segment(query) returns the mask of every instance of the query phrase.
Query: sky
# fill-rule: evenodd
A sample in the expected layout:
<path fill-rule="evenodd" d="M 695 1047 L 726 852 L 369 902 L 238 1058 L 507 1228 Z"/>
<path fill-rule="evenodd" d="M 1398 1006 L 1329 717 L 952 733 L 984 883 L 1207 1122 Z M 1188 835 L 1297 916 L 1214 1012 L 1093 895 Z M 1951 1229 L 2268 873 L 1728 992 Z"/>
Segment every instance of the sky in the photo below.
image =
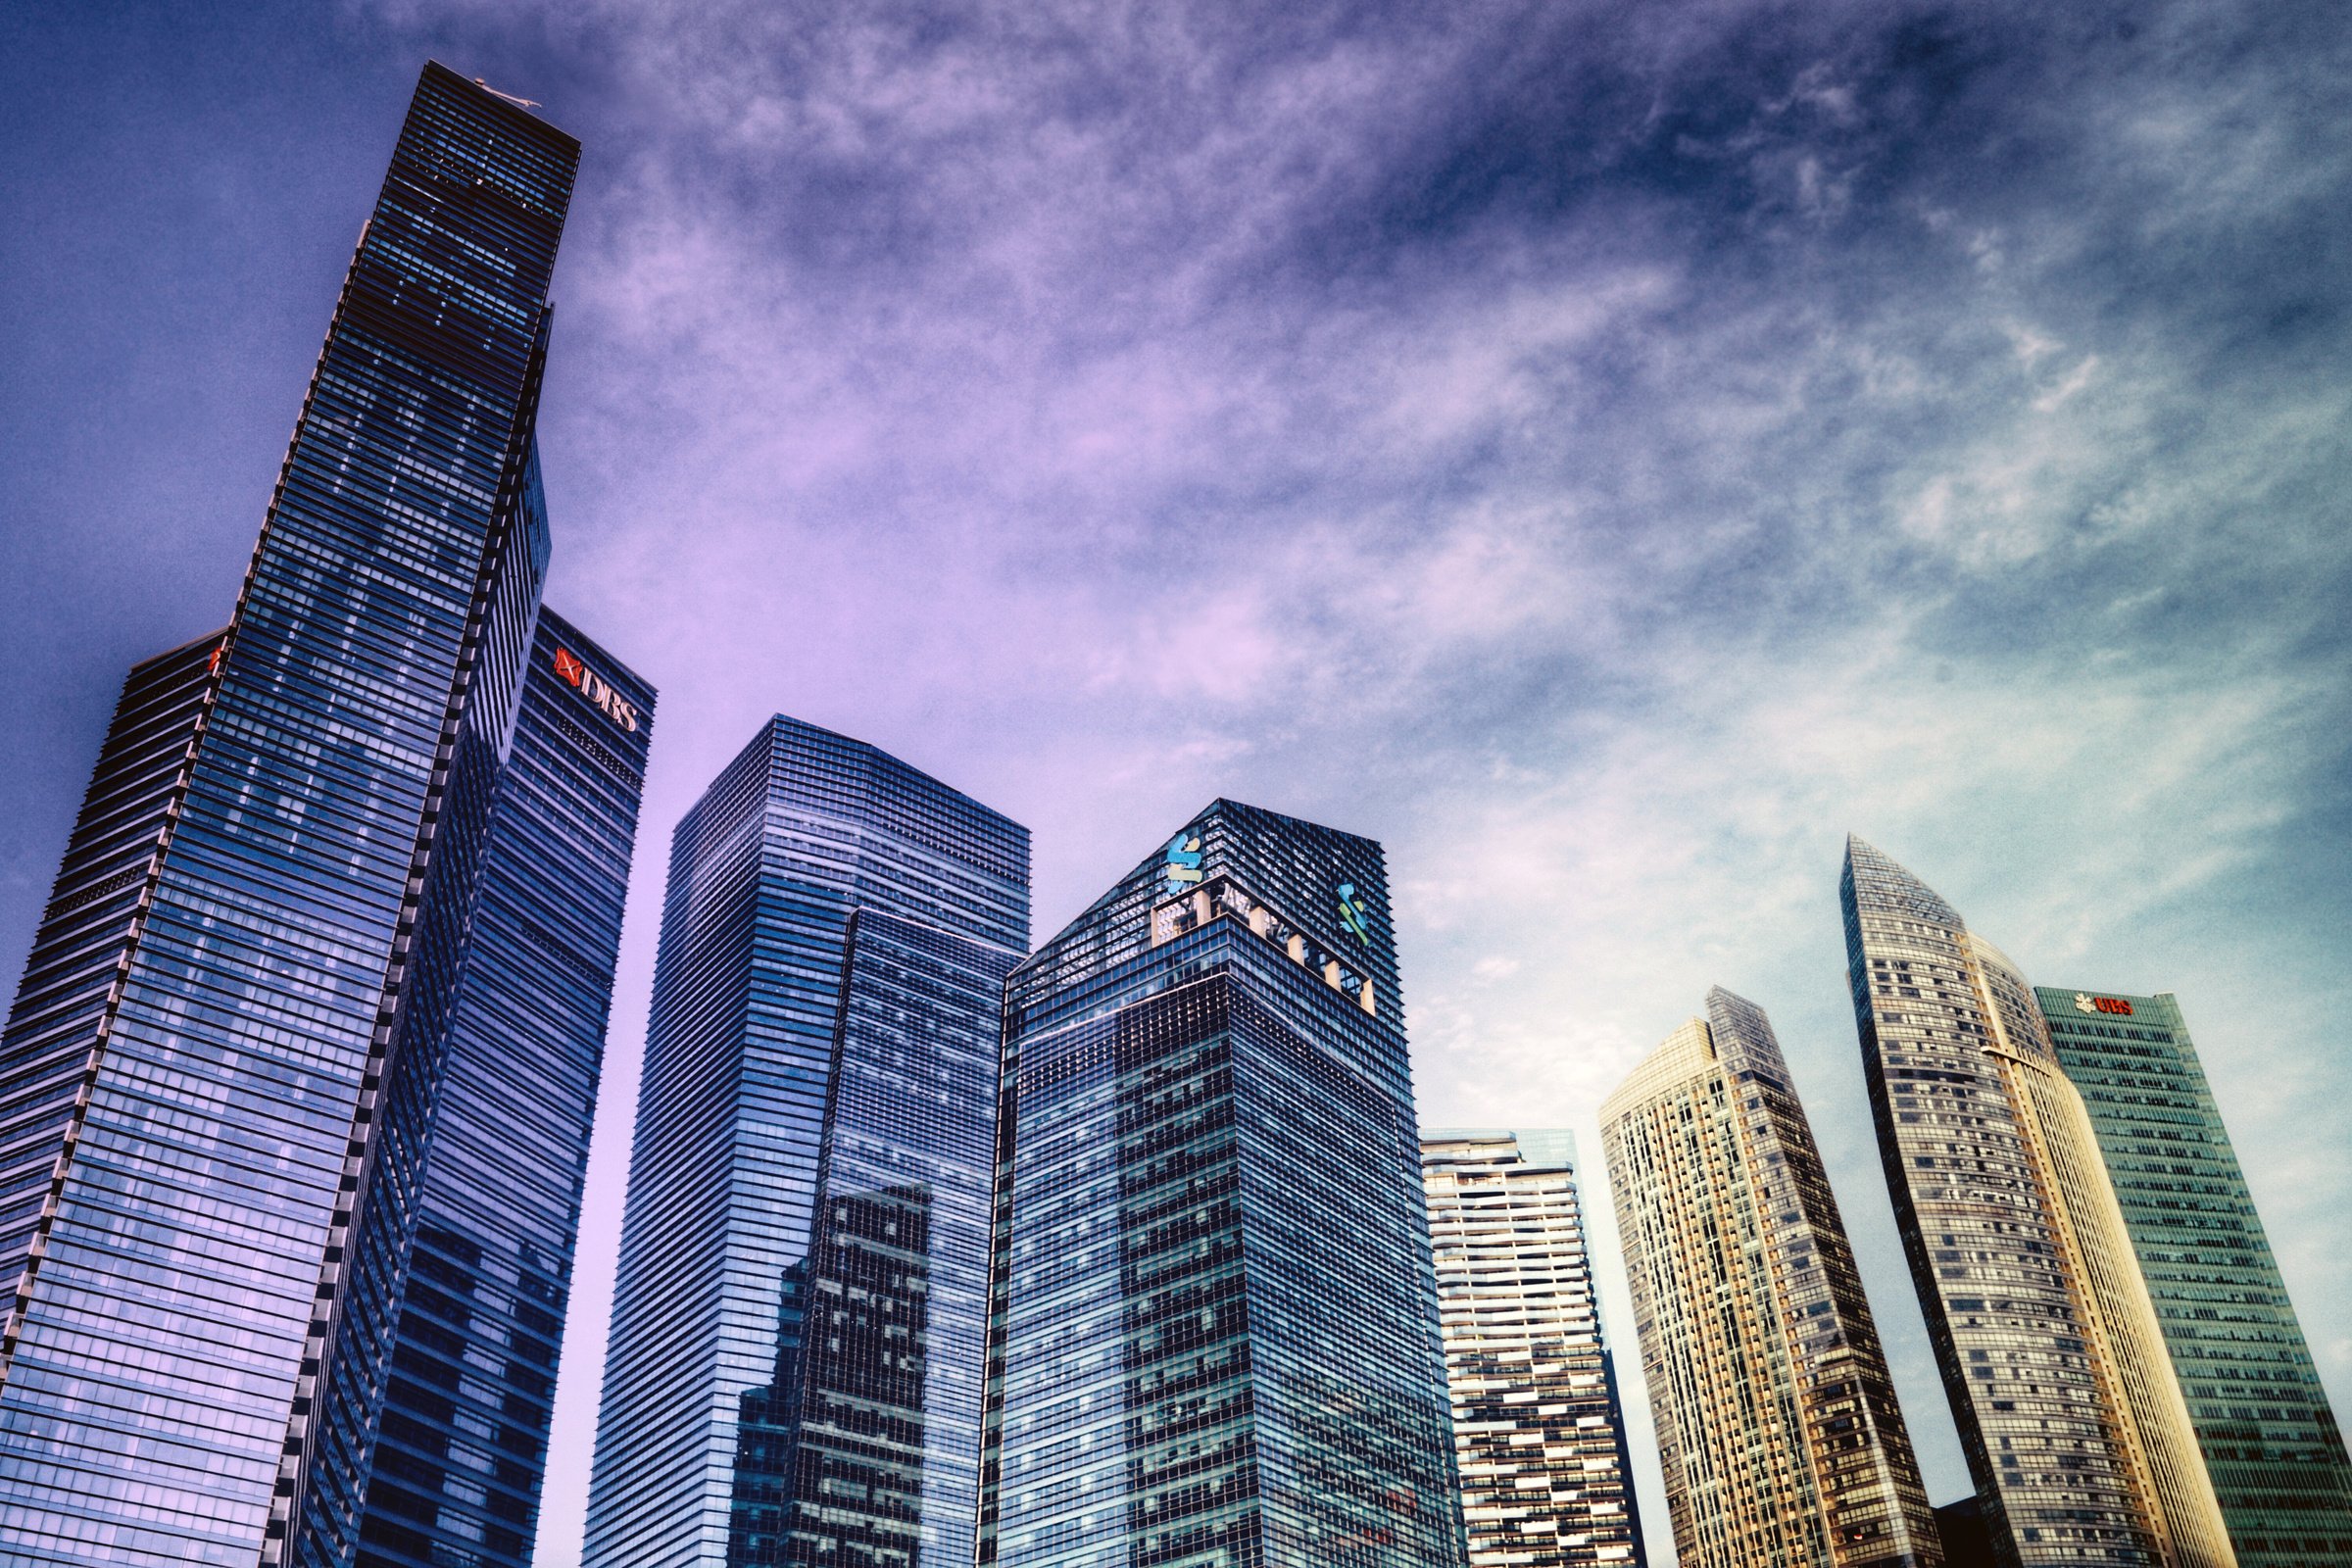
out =
<path fill-rule="evenodd" d="M 0 621 L 9 744 L 0 756 L 0 975 L 17 973 L 126 666 L 226 620 L 350 253 L 425 57 L 532 99 L 586 146 L 563 255 L 540 434 L 557 543 L 549 601 L 662 689 L 541 1525 L 540 1562 L 574 1562 L 668 830 L 717 769 L 776 710 L 869 740 L 1032 826 L 1041 938 L 1220 794 L 1380 838 L 1388 848 L 1423 1121 L 1577 1129 L 1621 1358 L 1631 1346 L 1593 1108 L 1720 982 L 1770 1011 L 1827 1154 L 1936 1501 L 1968 1490 L 1877 1169 L 1845 980 L 1836 886 L 1843 834 L 1857 831 L 1924 877 L 2040 984 L 2180 996 L 2337 1410 L 2352 1415 L 2352 1054 L 2335 1002 L 2352 978 L 2352 561 L 2343 517 L 2352 470 L 2352 13 L 2327 4 L 1594 3 L 1145 5 L 1097 0 L 470 4 L 442 0 L 201 6 L 20 1 L 0 13 Z M 1640 1397 L 1632 1409 L 1653 1545 L 1668 1537 Z"/>

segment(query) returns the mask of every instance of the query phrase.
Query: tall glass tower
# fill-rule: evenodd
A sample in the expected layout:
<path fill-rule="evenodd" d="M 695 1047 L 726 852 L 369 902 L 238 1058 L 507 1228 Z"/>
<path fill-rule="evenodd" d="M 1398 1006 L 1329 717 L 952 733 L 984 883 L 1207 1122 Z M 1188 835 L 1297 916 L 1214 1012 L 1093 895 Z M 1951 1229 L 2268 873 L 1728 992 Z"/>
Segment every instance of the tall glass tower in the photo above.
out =
<path fill-rule="evenodd" d="M 1944 1555 L 1841 1219 L 1806 1118 L 1768 1020 L 1755 1004 L 1716 987 L 1696 1016 L 1664 1041 L 1603 1103 L 1600 1118 L 1679 1557 L 1685 1568 L 1936 1568 Z"/>
<path fill-rule="evenodd" d="M 2175 997 L 2036 987 L 2059 1062 L 2084 1101 L 2236 1551 L 2243 1568 L 2316 1568 L 2352 1561 L 2352 1463 Z"/>
<path fill-rule="evenodd" d="M 413 1251 L 393 1293 L 394 1349 L 365 1498 L 359 1560 L 366 1568 L 441 1568 L 460 1559 L 478 1568 L 519 1568 L 529 1563 L 616 957 L 655 702 L 653 689 L 550 609 L 539 617 L 510 760 L 500 779 L 464 969 L 452 1009 L 428 1149 L 415 1176 Z"/>
<path fill-rule="evenodd" d="M 1375 842 L 1227 801 L 1214 802 L 1014 971 L 1005 1004 L 979 1562 L 1011 1568 L 1180 1563 L 1190 1568 L 1454 1568 L 1465 1561 L 1413 1104 L 1382 851 Z"/>
<path fill-rule="evenodd" d="M 1004 980 L 1028 943 L 1027 829 L 870 746 L 779 715 L 714 781 L 674 833 L 592 1478 L 586 1554 L 590 1568 L 816 1563 L 852 1568 L 956 1568 L 970 1561 L 977 1473 L 998 1044 Z"/>
<path fill-rule="evenodd" d="M 2202 1568 L 2235 1561 L 2209 1477 L 2082 1099 L 2058 1064 L 2042 1015 L 2021 974 L 1942 899 L 1874 847 L 1849 837 L 1841 885 L 1851 991 L 1884 1169 L 1935 1351 L 1997 1559 L 2006 1565 L 2143 1564 Z"/>
<path fill-rule="evenodd" d="M 1575 1568 L 1601 1563 L 1641 1568 L 1645 1561 L 1620 1402 L 1594 1292 L 1580 1200 L 1573 1134 L 1557 1130 L 1426 1131 L 1421 1155 L 1440 1298 L 1442 1331 L 1472 1568 Z"/>
<path fill-rule="evenodd" d="M 485 1013 L 500 982 L 468 979 L 484 887 L 573 828 L 537 813 L 513 758 L 550 544 L 532 439 L 549 321 L 548 286 L 579 147 L 514 102 L 432 64 L 425 69 L 351 268 L 229 627 L 134 670 L 107 740 L 0 1050 L 0 1551 L 40 1563 L 343 1563 L 357 1553 L 386 1405 L 426 1324 L 409 1271 L 427 1214 L 462 1223 L 466 1180 L 496 1193 L 577 1181 L 566 1134 L 508 1141 L 493 1171 L 433 1141 L 445 1089 L 471 1055 L 505 1049 Z M 530 1409 L 481 1380 L 514 1378 L 525 1345 L 461 1358 L 506 1421 L 448 1453 L 493 1477 L 479 1500 L 527 1514 L 540 1464 Z M 598 945 L 617 915 L 605 871 L 559 861 L 531 868 L 540 896 L 579 903 L 581 1014 L 601 1013 L 611 958 Z M 573 724 L 643 735 L 649 694 L 609 663 L 575 683 Z M 484 1333 L 503 1311 L 525 1325 L 521 1267 L 512 1250 L 485 1265 Z M 468 1549 L 501 1561 L 485 1527 Z M 633 781 L 605 805 L 634 811 Z M 594 1054 L 583 1023 L 564 1046 Z"/>

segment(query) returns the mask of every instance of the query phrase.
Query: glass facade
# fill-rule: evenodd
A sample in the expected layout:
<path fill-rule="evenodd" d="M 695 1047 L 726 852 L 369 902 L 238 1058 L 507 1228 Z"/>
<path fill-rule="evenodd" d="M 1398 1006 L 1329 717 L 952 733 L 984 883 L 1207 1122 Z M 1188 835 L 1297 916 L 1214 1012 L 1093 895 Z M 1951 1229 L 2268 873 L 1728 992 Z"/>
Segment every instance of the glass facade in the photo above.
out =
<path fill-rule="evenodd" d="M 2044 988 L 2034 991 L 2060 1064 L 2084 1102 L 2240 1564 L 2248 1568 L 2316 1568 L 2352 1561 L 2352 1464 L 2175 997 Z"/>
<path fill-rule="evenodd" d="M 1027 830 L 870 746 L 779 715 L 716 779 L 674 835 L 590 1495 L 588 1565 L 803 1564 L 910 1568 L 969 1562 L 977 1472 L 998 1043 L 1004 983 L 1029 937 Z"/>
<path fill-rule="evenodd" d="M 1918 878 L 1860 839 L 1849 839 L 1841 886 L 1852 996 L 1884 1169 L 1927 1324 L 1996 1558 L 2004 1564 L 2160 1564 L 2182 1568 L 2233 1562 L 2226 1530 L 2082 1101 L 2057 1063 L 2040 1011 L 2018 970 Z"/>
<path fill-rule="evenodd" d="M 222 634 L 140 666 L 126 688 L 0 1052 L 0 1544 L 14 1560 L 49 1563 L 348 1562 L 356 1550 L 374 1441 L 401 1334 L 399 1298 L 421 1210 L 436 1102 L 447 1064 L 550 546 L 531 440 L 548 326 L 547 287 L 577 159 L 577 143 L 509 101 L 433 64 L 424 70 L 339 302 L 230 624 Z"/>
<path fill-rule="evenodd" d="M 1199 815 L 1016 970 L 1005 995 L 979 1562 L 1006 1567 L 1452 1568 L 1465 1560 L 1409 1071 L 1382 851 L 1375 842 L 1222 800 Z"/>
<path fill-rule="evenodd" d="M 1423 1178 L 1435 1257 L 1454 1440 L 1472 1568 L 1567 1568 L 1595 1564 L 1642 1565 L 1645 1560 L 1619 1398 L 1594 1291 L 1581 1207 L 1573 1135 L 1564 1131 L 1426 1131 L 1421 1142 Z"/>
<path fill-rule="evenodd" d="M 413 1246 L 393 1291 L 396 1335 L 366 1494 L 358 1560 L 362 1566 L 521 1568 L 530 1558 L 586 1164 L 655 701 L 653 689 L 552 611 L 541 612 L 510 760 L 499 780 L 484 864 L 436 1092 L 429 1147 L 415 1175 Z"/>
<path fill-rule="evenodd" d="M 1691 1018 L 1645 1059 L 1601 1107 L 1604 1142 L 1678 1551 L 1685 1568 L 1930 1568 L 1944 1562 L 1940 1542 L 1834 1196 L 1777 1041 L 1761 1008 L 1718 987 L 1708 995 L 1706 1016 Z"/>
<path fill-rule="evenodd" d="M 201 729 L 220 650 L 228 634 L 220 630 L 138 664 L 129 674 L 73 833 L 0 1045 L 0 1285 L 14 1287 L 6 1299 L 9 1334 L 1 1354 L 12 1352 L 24 1313 L 28 1259 L 44 1235 L 71 1144 L 77 1137 L 81 1102 L 95 1045 L 102 1037 L 132 924 L 145 900 L 158 846 L 165 841 Z"/>

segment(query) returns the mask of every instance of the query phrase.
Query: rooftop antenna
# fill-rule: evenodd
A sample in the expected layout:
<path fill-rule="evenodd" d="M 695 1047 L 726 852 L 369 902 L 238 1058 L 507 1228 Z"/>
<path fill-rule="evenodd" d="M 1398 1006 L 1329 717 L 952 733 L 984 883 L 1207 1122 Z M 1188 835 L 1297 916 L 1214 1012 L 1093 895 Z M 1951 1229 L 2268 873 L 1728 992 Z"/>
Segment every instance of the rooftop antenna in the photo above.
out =
<path fill-rule="evenodd" d="M 534 110 L 541 106 L 538 102 L 490 87 L 486 80 L 478 76 L 472 79 L 475 85 L 510 103 L 527 110 Z"/>

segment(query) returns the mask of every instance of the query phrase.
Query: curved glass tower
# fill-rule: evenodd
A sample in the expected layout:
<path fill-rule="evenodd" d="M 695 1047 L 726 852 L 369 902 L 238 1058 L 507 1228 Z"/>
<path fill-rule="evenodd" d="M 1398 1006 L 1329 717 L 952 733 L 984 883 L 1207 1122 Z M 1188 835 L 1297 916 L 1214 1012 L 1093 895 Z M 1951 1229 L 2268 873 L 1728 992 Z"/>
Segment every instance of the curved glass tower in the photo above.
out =
<path fill-rule="evenodd" d="M 1679 1558 L 1686 1568 L 1940 1568 L 1944 1555 L 1841 1219 L 1786 1063 L 1762 1009 L 1718 987 L 1705 1009 L 1662 1043 L 1602 1104 L 1600 1118 Z"/>
<path fill-rule="evenodd" d="M 2005 1564 L 2140 1564 L 2207 1568 L 2234 1563 L 2227 1532 L 2087 1113 L 2055 1056 L 2046 1025 L 2022 975 L 1932 890 L 1869 844 L 1849 837 L 1841 887 L 1853 1002 L 1882 1160 L 1936 1357 L 1997 1558 Z"/>

